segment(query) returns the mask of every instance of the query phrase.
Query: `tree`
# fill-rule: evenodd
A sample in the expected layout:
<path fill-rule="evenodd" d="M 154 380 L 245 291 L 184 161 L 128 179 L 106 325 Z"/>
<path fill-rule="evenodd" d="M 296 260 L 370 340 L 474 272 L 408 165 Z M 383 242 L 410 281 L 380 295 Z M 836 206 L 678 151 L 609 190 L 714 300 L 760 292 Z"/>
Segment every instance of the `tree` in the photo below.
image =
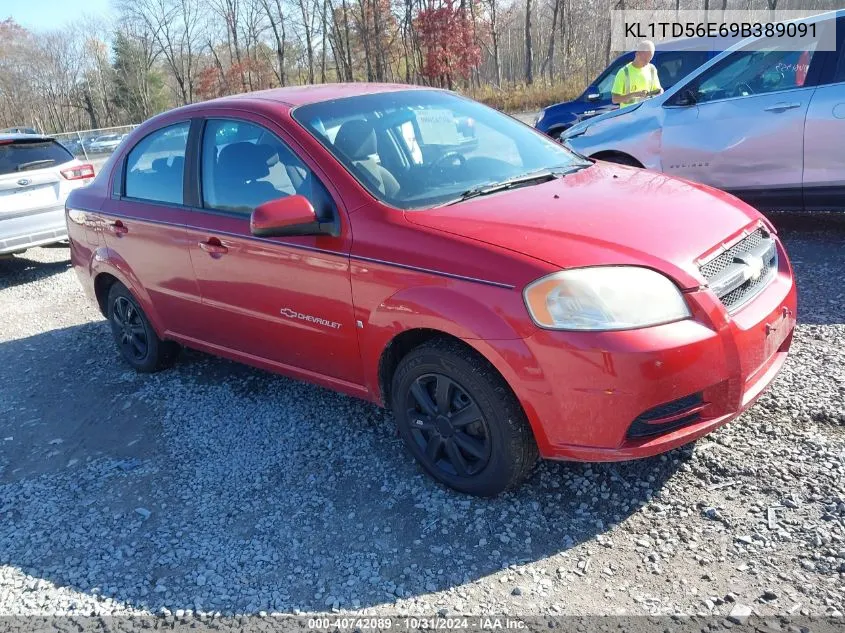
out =
<path fill-rule="evenodd" d="M 118 5 L 122 15 L 139 21 L 143 23 L 157 45 L 157 49 L 163 57 L 170 75 L 176 82 L 179 99 L 182 104 L 192 103 L 194 95 L 194 83 L 201 30 L 199 0 L 121 0 Z"/>
<path fill-rule="evenodd" d="M 267 16 L 268 20 L 275 42 L 275 50 L 278 68 L 274 69 L 280 86 L 285 86 L 287 82 L 285 66 L 286 62 L 286 45 L 287 45 L 285 24 L 286 20 L 282 9 L 280 0 L 259 0 Z"/>
<path fill-rule="evenodd" d="M 554 71 L 555 37 L 555 30 L 557 25 L 561 4 L 561 0 L 554 0 L 552 20 L 551 27 L 549 33 L 548 48 L 546 56 L 542 64 L 540 72 L 541 76 L 545 73 L 546 69 L 548 69 L 549 82 L 553 81 Z"/>
<path fill-rule="evenodd" d="M 298 7 L 300 11 L 301 19 L 301 26 L 305 41 L 305 51 L 307 58 L 307 83 L 314 83 L 314 63 L 313 34 L 314 28 L 312 23 L 313 17 L 313 11 L 311 10 L 312 0 L 297 0 Z"/>
<path fill-rule="evenodd" d="M 167 100 L 164 91 L 164 81 L 160 71 L 154 68 L 156 57 L 153 51 L 151 39 L 146 33 L 132 35 L 127 32 L 118 30 L 112 46 L 113 56 L 113 103 L 123 114 L 123 120 L 142 121 L 167 107 Z"/>
<path fill-rule="evenodd" d="M 423 63 L 420 73 L 430 82 L 453 89 L 456 76 L 467 79 L 471 72 L 480 62 L 480 50 L 475 37 L 475 30 L 465 8 L 456 7 L 453 0 L 444 0 L 440 7 L 430 6 L 419 13 L 415 22 L 423 52 Z"/>
<path fill-rule="evenodd" d="M 28 125 L 38 127 L 43 127 L 40 114 L 36 112 L 36 95 L 33 82 L 29 76 L 29 67 L 34 61 L 33 56 L 37 54 L 36 41 L 30 32 L 10 18 L 0 22 L 0 112 L 5 125 Z"/>
<path fill-rule="evenodd" d="M 501 86 L 502 82 L 502 75 L 499 34 L 500 27 L 498 14 L 499 10 L 498 4 L 498 0 L 484 0 L 487 11 L 487 16 L 489 37 L 491 46 L 487 48 L 493 63 L 493 80 L 496 87 Z M 483 38 L 482 43 L 487 43 Z"/>
<path fill-rule="evenodd" d="M 525 83 L 529 85 L 533 84 L 533 48 L 532 41 L 531 18 L 531 8 L 532 0 L 526 0 L 525 19 Z"/>

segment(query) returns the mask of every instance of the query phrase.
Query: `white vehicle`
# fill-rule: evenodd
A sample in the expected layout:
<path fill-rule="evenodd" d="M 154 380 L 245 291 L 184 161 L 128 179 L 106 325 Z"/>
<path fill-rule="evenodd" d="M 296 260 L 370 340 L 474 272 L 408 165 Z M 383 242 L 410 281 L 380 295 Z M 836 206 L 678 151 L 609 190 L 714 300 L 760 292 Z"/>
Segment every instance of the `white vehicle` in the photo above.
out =
<path fill-rule="evenodd" d="M 113 152 L 118 147 L 125 137 L 123 134 L 112 134 L 101 136 L 92 141 L 88 147 L 88 150 L 93 153 L 100 153 Z"/>
<path fill-rule="evenodd" d="M 64 213 L 64 205 L 69 192 L 88 183 L 95 175 L 92 165 L 82 163 L 57 141 L 47 136 L 22 134 L 0 134 L 0 256 L 9 255 L 22 252 L 28 248 L 59 242 L 68 239 Z"/>
<path fill-rule="evenodd" d="M 723 189 L 764 210 L 845 210 L 845 41 L 845 11 L 817 15 L 802 21 L 817 27 L 799 46 L 773 38 L 746 39 L 699 68 L 661 95 L 584 121 L 569 128 L 559 137 L 566 145 L 585 156 L 663 172 Z M 822 38 L 829 33 L 836 36 L 836 50 L 819 50 Z"/>

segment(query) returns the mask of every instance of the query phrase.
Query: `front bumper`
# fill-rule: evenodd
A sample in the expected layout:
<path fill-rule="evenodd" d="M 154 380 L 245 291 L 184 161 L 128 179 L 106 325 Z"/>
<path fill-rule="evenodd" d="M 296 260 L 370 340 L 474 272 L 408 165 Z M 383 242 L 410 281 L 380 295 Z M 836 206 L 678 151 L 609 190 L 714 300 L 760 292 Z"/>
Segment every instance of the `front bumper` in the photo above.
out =
<path fill-rule="evenodd" d="M 67 230 L 64 215 L 64 206 L 58 206 L 5 217 L 0 211 L 0 255 L 12 253 L 24 250 L 29 248 L 53 243 L 68 239 Z"/>
<path fill-rule="evenodd" d="M 776 376 L 784 362 L 792 340 L 797 303 L 791 268 L 779 242 L 779 270 L 765 290 L 731 316 L 708 288 L 686 294 L 694 318 L 665 325 L 631 331 L 591 333 L 540 331 L 525 341 L 529 362 L 521 362 L 520 388 L 515 389 L 533 426 L 541 453 L 545 458 L 585 461 L 617 461 L 656 455 L 690 442 L 735 418 L 756 400 Z M 656 408 L 690 397 L 698 398 L 694 414 L 680 420 L 681 425 L 665 424 L 667 430 L 643 437 L 631 431 L 634 421 Z"/>

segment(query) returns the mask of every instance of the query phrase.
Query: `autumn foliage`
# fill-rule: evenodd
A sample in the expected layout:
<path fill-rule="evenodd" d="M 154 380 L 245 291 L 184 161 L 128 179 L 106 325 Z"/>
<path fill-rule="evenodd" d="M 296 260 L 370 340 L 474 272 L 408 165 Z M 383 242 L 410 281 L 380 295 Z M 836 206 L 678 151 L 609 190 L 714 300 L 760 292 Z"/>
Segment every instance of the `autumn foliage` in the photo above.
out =
<path fill-rule="evenodd" d="M 225 67 L 217 64 L 206 66 L 200 70 L 197 76 L 195 91 L 198 99 L 205 100 L 251 90 L 259 90 L 269 88 L 273 86 L 271 79 L 274 75 L 272 69 L 264 59 L 245 58 L 240 62 L 233 62 Z"/>
<path fill-rule="evenodd" d="M 466 1 L 457 5 L 453 0 L 441 0 L 437 6 L 431 0 L 426 8 L 420 11 L 415 21 L 423 54 L 423 65 L 420 72 L 430 83 L 452 88 L 456 77 L 468 78 L 471 72 L 481 61 L 481 51 L 478 45 L 474 27 Z"/>

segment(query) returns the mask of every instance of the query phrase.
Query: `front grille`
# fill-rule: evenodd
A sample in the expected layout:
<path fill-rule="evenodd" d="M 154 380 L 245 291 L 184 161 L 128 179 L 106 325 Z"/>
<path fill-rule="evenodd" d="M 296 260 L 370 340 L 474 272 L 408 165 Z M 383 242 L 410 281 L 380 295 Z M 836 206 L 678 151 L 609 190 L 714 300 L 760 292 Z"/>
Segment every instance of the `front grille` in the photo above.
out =
<path fill-rule="evenodd" d="M 648 437 L 668 432 L 700 420 L 700 413 L 704 406 L 703 394 L 699 392 L 652 408 L 639 415 L 630 426 L 627 433 L 628 439 Z"/>
<path fill-rule="evenodd" d="M 759 227 L 733 245 L 700 266 L 700 271 L 710 286 L 729 311 L 737 309 L 765 288 L 774 276 L 778 265 L 776 243 L 771 234 L 763 227 Z"/>
<path fill-rule="evenodd" d="M 763 240 L 764 236 L 768 237 L 762 227 L 759 228 L 727 250 L 718 255 L 700 268 L 701 273 L 709 280 L 717 275 L 733 262 L 736 255 L 748 252 L 760 244 Z"/>

